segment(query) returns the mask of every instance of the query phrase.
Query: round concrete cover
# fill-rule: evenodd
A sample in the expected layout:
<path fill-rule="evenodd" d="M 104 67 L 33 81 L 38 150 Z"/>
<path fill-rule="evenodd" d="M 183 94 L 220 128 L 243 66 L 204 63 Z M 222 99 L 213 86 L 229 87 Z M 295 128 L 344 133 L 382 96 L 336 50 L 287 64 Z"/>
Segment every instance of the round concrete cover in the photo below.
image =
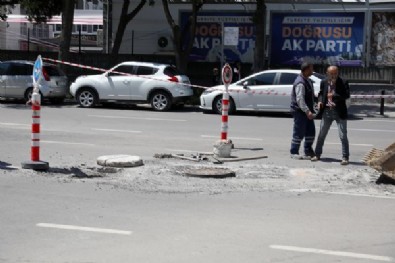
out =
<path fill-rule="evenodd" d="M 185 176 L 193 177 L 206 178 L 219 178 L 234 177 L 236 176 L 235 172 L 229 169 L 225 168 L 207 168 L 201 167 L 203 168 L 195 168 L 187 169 L 184 173 Z"/>
<path fill-rule="evenodd" d="M 110 155 L 106 156 L 101 156 L 97 158 L 97 164 L 99 165 L 111 167 L 134 167 L 143 165 L 143 161 L 142 160 L 139 156 L 123 155 Z"/>

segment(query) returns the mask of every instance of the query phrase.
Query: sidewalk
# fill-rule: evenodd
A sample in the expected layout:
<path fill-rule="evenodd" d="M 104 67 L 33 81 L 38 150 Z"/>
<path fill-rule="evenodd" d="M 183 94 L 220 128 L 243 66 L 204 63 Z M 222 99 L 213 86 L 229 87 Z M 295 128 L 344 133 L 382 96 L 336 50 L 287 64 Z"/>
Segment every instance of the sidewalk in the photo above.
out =
<path fill-rule="evenodd" d="M 358 103 L 356 104 L 352 103 L 348 110 L 349 112 L 349 116 L 351 119 L 354 118 L 370 117 L 385 118 L 394 118 L 395 120 L 395 104 L 393 103 L 385 103 L 384 106 L 384 114 L 380 116 L 380 105 L 379 103 L 371 104 L 366 104 Z"/>

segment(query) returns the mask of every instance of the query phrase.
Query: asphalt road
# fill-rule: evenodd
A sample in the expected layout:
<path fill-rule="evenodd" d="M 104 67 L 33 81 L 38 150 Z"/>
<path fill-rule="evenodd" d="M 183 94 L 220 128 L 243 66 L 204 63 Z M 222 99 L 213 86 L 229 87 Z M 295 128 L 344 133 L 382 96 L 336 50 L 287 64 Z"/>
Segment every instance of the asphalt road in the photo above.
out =
<path fill-rule="evenodd" d="M 41 159 L 46 161 L 55 166 L 62 165 L 95 164 L 97 157 L 101 155 L 114 154 L 125 154 L 138 155 L 144 158 L 151 158 L 156 153 L 173 152 L 205 152 L 212 151 L 212 144 L 219 139 L 221 120 L 220 115 L 210 114 L 202 114 L 197 108 L 186 108 L 186 110 L 161 113 L 152 111 L 148 108 L 141 107 L 135 108 L 126 107 L 83 109 L 73 105 L 66 105 L 61 107 L 44 106 L 41 112 Z M 272 161 L 282 163 L 288 157 L 292 126 L 292 118 L 286 115 L 270 115 L 266 114 L 252 115 L 247 113 L 229 117 L 229 124 L 228 137 L 233 140 L 236 147 L 250 149 L 262 148 Z M 30 145 L 31 109 L 22 104 L 1 103 L 0 136 L 4 148 L 13 150 L 1 156 L 1 161 L 17 166 L 22 162 L 30 159 Z M 365 118 L 355 114 L 348 124 L 350 147 L 350 160 L 357 163 L 373 147 L 382 149 L 393 142 L 395 118 Z M 341 158 L 341 152 L 336 125 L 333 125 L 326 142 L 323 156 L 337 159 Z M 316 120 L 316 126 L 318 134 L 319 120 Z"/>
<path fill-rule="evenodd" d="M 395 262 L 395 240 L 394 199 L 385 199 L 366 197 L 310 193 L 270 192 L 219 195 L 141 194 L 97 184 L 93 181 L 62 183 L 47 177 L 2 176 L 0 183 L 1 212 L 0 221 L 0 262 L 60 263 L 67 262 L 249 262 L 290 262 L 294 263 L 319 262 Z"/>
<path fill-rule="evenodd" d="M 107 184 L 93 178 L 76 180 L 65 175 L 55 177 L 50 174 L 30 174 L 19 170 L 20 163 L 30 159 L 30 134 L 31 110 L 22 104 L 7 102 L 0 105 L 1 174 L 0 185 L 0 262 L 296 262 L 395 262 L 395 194 L 373 195 L 300 191 L 280 190 L 212 194 L 139 192 L 112 184 Z M 68 166 L 94 166 L 97 156 L 111 154 L 132 154 L 153 161 L 154 153 L 171 153 L 208 152 L 219 137 L 221 116 L 202 113 L 193 108 L 159 114 L 143 107 L 121 107 L 82 109 L 70 104 L 57 107 L 44 106 L 41 115 L 42 140 L 41 159 L 49 162 L 51 167 L 60 168 Z M 313 168 L 317 170 L 339 166 L 340 147 L 336 126 L 333 126 L 324 149 L 324 156 L 330 161 L 315 163 L 288 159 L 292 119 L 287 115 L 249 114 L 230 115 L 229 136 L 235 143 L 236 151 L 251 153 L 261 152 L 269 156 L 260 162 L 273 166 L 286 166 L 292 168 Z M 393 142 L 395 118 L 367 117 L 356 113 L 349 122 L 349 132 L 351 159 L 350 170 L 362 167 L 361 159 L 372 147 L 383 148 Z"/>

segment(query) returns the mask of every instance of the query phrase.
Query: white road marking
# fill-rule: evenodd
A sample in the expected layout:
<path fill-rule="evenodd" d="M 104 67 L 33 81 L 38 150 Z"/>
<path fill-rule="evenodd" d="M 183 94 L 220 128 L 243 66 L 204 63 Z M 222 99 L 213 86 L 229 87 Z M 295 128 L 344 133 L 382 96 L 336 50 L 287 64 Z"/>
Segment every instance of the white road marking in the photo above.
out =
<path fill-rule="evenodd" d="M 29 129 L 31 128 L 31 124 L 27 124 L 11 123 L 0 123 L 0 125 L 7 126 L 7 128 L 14 129 Z"/>
<path fill-rule="evenodd" d="M 273 249 L 285 250 L 290 251 L 306 253 L 309 253 L 325 255 L 337 256 L 354 258 L 363 259 L 375 260 L 378 261 L 393 262 L 393 258 L 385 256 L 374 255 L 366 254 L 354 253 L 350 252 L 338 251 L 327 250 L 321 249 L 307 248 L 292 246 L 270 245 L 269 247 Z"/>
<path fill-rule="evenodd" d="M 384 132 L 395 133 L 395 130 L 389 130 L 373 129 L 363 129 L 351 128 L 347 128 L 348 131 L 352 130 L 353 131 L 371 132 Z M 335 130 L 339 129 L 337 127 L 334 127 L 330 129 L 337 129 Z"/>
<path fill-rule="evenodd" d="M 349 145 L 354 146 L 369 147 L 373 147 L 373 145 L 371 144 L 351 144 Z M 325 144 L 336 145 L 341 145 L 341 143 L 335 143 L 329 142 L 325 142 Z"/>
<path fill-rule="evenodd" d="M 56 224 L 48 223 L 39 223 L 35 225 L 38 227 L 59 229 L 68 230 L 82 231 L 89 232 L 94 232 L 110 234 L 129 235 L 133 234 L 132 233 L 131 231 L 127 231 L 112 229 L 98 228 L 90 227 L 86 227 L 71 225 Z"/>
<path fill-rule="evenodd" d="M 395 123 L 395 121 L 387 120 L 371 120 L 363 119 L 365 120 L 361 120 L 359 121 L 368 122 L 382 122 Z"/>
<path fill-rule="evenodd" d="M 156 118 L 147 118 L 135 117 L 117 116 L 98 115 L 87 115 L 90 117 L 103 118 L 120 119 L 134 119 L 141 120 L 158 121 L 165 121 L 182 122 L 186 122 L 187 120 L 178 119 L 174 119 Z"/>
<path fill-rule="evenodd" d="M 41 140 L 40 142 L 44 143 L 53 144 L 59 144 L 74 145 L 90 146 L 95 146 L 95 144 L 83 143 L 66 142 L 60 141 L 53 141 Z"/>
<path fill-rule="evenodd" d="M 247 140 L 259 141 L 263 141 L 263 139 L 261 138 L 254 138 L 240 137 L 236 137 L 230 136 L 229 139 Z M 221 135 L 216 136 L 208 135 L 201 135 L 202 138 L 218 138 L 219 140 L 220 136 Z"/>
<path fill-rule="evenodd" d="M 30 126 L 27 124 L 13 123 L 5 123 L 1 122 L 0 125 L 13 126 Z"/>
<path fill-rule="evenodd" d="M 138 131 L 126 130 L 110 129 L 93 128 L 92 128 L 92 130 L 98 131 L 109 132 L 114 132 L 129 133 L 142 133 L 142 131 Z"/>
<path fill-rule="evenodd" d="M 325 191 L 314 189 L 291 189 L 287 191 L 289 192 L 304 193 L 308 192 L 317 193 L 329 194 L 336 195 L 341 195 L 357 197 L 365 197 L 383 199 L 388 199 L 395 200 L 395 196 L 387 196 L 379 195 L 363 194 L 355 193 L 339 192 Z"/>

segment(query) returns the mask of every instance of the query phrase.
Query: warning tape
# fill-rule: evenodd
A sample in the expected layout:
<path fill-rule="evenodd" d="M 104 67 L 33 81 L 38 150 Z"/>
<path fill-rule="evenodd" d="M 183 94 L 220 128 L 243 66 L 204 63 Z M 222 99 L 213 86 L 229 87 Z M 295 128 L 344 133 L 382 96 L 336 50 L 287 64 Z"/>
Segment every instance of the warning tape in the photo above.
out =
<path fill-rule="evenodd" d="M 386 98 L 395 98 L 395 95 L 351 95 L 351 98 L 354 98 L 369 99 Z"/>
<path fill-rule="evenodd" d="M 168 80 L 154 78 L 143 75 L 136 75 L 128 73 L 121 72 L 115 71 L 110 71 L 106 69 L 90 66 L 59 60 L 48 58 L 43 58 L 41 59 L 48 61 L 56 63 L 63 64 L 75 67 L 103 72 L 110 72 L 122 75 L 131 76 L 136 76 L 149 79 L 160 81 L 169 82 Z M 240 93 L 247 94 L 249 93 L 259 95 L 264 95 L 285 96 L 289 96 L 292 94 L 283 92 L 263 91 L 248 90 L 246 89 L 242 90 L 229 88 L 229 93 L 235 93 L 239 94 Z M 351 95 L 351 98 L 371 99 L 384 98 L 395 98 L 395 95 Z M 224 89 L 190 84 L 186 83 L 181 83 L 181 82 L 177 84 L 193 87 L 200 88 L 207 90 L 208 89 L 213 91 L 215 90 L 224 91 Z"/>
<path fill-rule="evenodd" d="M 149 77 L 144 75 L 138 75 L 127 73 L 117 71 L 113 70 L 110 71 L 106 69 L 78 64 L 65 61 L 48 58 L 41 58 L 44 60 L 56 63 L 63 64 L 75 67 L 103 72 L 108 72 L 129 76 L 137 76 L 143 78 L 159 81 L 168 82 L 172 82 L 167 80 Z M 207 89 L 207 87 L 185 83 L 180 82 L 176 84 L 178 84 L 187 86 L 200 88 Z"/>

